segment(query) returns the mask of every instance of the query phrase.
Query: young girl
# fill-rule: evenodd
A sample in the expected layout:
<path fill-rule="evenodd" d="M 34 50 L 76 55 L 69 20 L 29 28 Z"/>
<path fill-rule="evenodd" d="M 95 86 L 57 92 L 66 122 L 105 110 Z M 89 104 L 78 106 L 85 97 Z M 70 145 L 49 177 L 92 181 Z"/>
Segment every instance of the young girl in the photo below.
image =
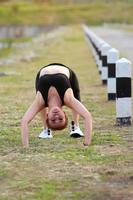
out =
<path fill-rule="evenodd" d="M 59 130 L 64 129 L 67 125 L 67 117 L 65 113 L 62 109 L 64 105 L 72 110 L 72 116 L 73 120 L 71 125 L 71 129 L 70 136 L 75 137 L 80 137 L 84 135 L 80 129 L 78 125 L 79 115 L 84 118 L 85 128 L 85 138 L 83 144 L 88 146 L 91 142 L 92 122 L 92 118 L 90 113 L 80 101 L 80 93 L 78 81 L 75 73 L 71 69 L 64 65 L 59 63 L 52 63 L 40 69 L 37 75 L 36 80 L 36 95 L 35 99 L 32 104 L 24 115 L 22 119 L 21 124 L 22 142 L 24 147 L 29 147 L 28 130 L 28 125 L 31 120 L 35 117 L 38 112 L 40 112 L 44 127 L 44 129 L 39 136 L 39 138 L 51 138 L 52 134 L 51 130 Z"/>

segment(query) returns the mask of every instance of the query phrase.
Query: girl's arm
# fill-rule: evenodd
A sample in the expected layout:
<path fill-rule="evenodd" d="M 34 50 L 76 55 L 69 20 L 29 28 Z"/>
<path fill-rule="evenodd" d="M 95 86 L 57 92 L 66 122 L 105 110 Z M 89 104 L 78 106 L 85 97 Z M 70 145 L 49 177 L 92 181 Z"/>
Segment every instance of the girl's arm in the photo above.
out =
<path fill-rule="evenodd" d="M 34 101 L 32 104 L 28 109 L 24 115 L 21 121 L 21 131 L 22 141 L 23 147 L 29 147 L 28 129 L 28 125 L 36 115 L 36 114 L 44 108 L 44 102 L 40 93 L 38 92 Z"/>
<path fill-rule="evenodd" d="M 85 136 L 84 145 L 89 145 L 91 142 L 92 125 L 92 117 L 90 113 L 83 104 L 76 99 L 73 94 L 73 91 L 69 88 L 66 92 L 64 98 L 65 105 L 71 108 L 72 109 L 74 109 L 78 114 L 84 118 L 85 124 Z"/>

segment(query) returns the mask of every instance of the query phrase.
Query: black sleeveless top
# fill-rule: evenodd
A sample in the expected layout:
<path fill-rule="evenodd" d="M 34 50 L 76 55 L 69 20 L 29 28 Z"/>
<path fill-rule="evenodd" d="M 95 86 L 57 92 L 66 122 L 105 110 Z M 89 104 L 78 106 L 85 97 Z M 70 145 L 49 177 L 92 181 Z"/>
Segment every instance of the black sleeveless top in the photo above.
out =
<path fill-rule="evenodd" d="M 72 88 L 74 95 L 77 100 L 81 101 L 80 96 L 80 92 L 78 80 L 74 71 L 65 65 L 64 65 L 60 63 L 51 63 L 41 68 L 37 74 L 36 77 L 35 85 L 36 91 L 40 91 L 42 95 L 45 102 L 45 105 L 47 108 L 48 104 L 48 93 L 49 89 L 51 86 L 55 87 L 61 99 L 62 103 L 63 106 L 64 104 L 64 97 L 65 93 L 68 88 Z M 70 76 L 69 78 L 65 75 L 61 73 L 53 74 L 46 74 L 40 77 L 40 71 L 45 67 L 51 66 L 52 65 L 57 65 L 65 67 L 69 70 Z"/>
<path fill-rule="evenodd" d="M 56 73 L 58 74 L 46 74 L 40 77 L 38 82 L 38 86 L 37 90 L 41 92 L 42 95 L 45 102 L 45 106 L 48 106 L 48 95 L 49 89 L 51 86 L 55 87 L 59 95 L 62 102 L 62 105 L 64 105 L 64 97 L 65 93 L 68 88 L 71 88 L 71 85 L 69 80 L 67 76 L 61 73 Z"/>

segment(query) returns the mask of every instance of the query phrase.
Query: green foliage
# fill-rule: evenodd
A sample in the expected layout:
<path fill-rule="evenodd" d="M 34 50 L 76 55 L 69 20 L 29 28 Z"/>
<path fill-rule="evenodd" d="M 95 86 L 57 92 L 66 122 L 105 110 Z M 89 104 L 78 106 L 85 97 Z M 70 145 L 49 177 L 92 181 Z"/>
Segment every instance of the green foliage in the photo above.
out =
<path fill-rule="evenodd" d="M 39 3 L 36 1 L 19 1 L 13 2 L 9 4 L 2 4 L 0 7 L 0 24 L 36 24 L 63 24 L 82 23 L 97 24 L 101 24 L 106 22 L 117 23 L 133 23 L 132 13 L 133 11 L 133 6 L 132 2 L 128 1 L 97 1 L 99 0 L 95 1 L 89 1 L 85 3 L 81 3 L 79 0 L 77 4 L 72 3 L 72 1 L 70 1 L 66 4 L 65 2 L 61 4 L 59 2 L 55 4 L 55 1 L 48 1 L 47 4 L 43 2 L 44 3 Z M 115 6 L 114 7 L 114 2 L 115 2 Z"/>

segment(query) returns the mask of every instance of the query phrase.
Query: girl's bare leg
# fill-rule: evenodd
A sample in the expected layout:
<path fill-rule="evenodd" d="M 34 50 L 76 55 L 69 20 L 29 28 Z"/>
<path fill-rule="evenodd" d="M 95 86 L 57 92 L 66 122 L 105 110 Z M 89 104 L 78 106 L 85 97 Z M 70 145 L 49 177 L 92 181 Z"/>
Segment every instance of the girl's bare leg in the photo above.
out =
<path fill-rule="evenodd" d="M 73 137 L 77 138 L 78 137 L 83 137 L 84 135 L 79 126 L 79 115 L 76 111 L 72 110 L 72 122 L 70 128 L 70 136 Z M 73 123 L 74 121 L 74 125 Z"/>
<path fill-rule="evenodd" d="M 79 122 L 79 116 L 77 112 L 73 110 L 72 111 L 72 121 L 74 121 L 75 125 L 78 126 Z"/>
<path fill-rule="evenodd" d="M 40 114 L 42 121 L 44 129 L 43 130 L 39 135 L 39 138 L 45 139 L 46 138 L 52 138 L 53 136 L 52 135 L 52 131 L 49 129 L 48 129 L 46 121 L 47 117 L 48 108 L 44 108 L 46 109 L 41 110 Z"/>
<path fill-rule="evenodd" d="M 43 108 L 45 109 L 41 110 L 40 114 L 42 121 L 44 129 L 47 128 L 46 120 L 47 116 L 48 108 Z"/>

